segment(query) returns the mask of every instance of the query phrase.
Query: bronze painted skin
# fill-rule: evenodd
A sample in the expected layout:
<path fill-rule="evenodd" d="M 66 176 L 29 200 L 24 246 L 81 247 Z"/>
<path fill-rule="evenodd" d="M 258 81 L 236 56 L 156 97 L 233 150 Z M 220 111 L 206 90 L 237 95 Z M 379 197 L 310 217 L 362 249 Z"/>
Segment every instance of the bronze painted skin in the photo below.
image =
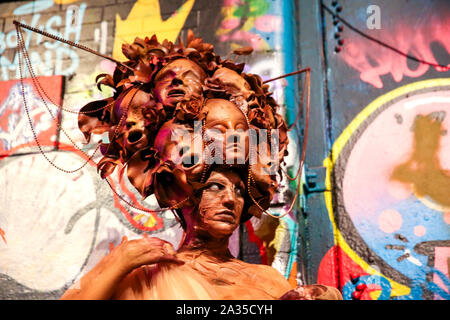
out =
<path fill-rule="evenodd" d="M 339 290 L 324 286 L 305 286 L 294 289 L 278 271 L 269 266 L 246 263 L 234 258 L 228 250 L 228 239 L 238 226 L 244 204 L 245 185 L 237 172 L 231 169 L 225 169 L 212 172 L 206 182 L 197 208 L 190 214 L 188 209 L 183 209 L 183 213 L 189 222 L 183 245 L 176 253 L 171 244 L 160 239 L 146 237 L 136 240 L 123 239 L 122 243 L 115 248 L 91 271 L 63 295 L 62 299 L 178 299 L 184 300 L 201 299 L 236 300 L 256 299 L 271 300 L 280 298 L 301 300 L 324 299 L 322 300 L 342 299 Z"/>
<path fill-rule="evenodd" d="M 298 300 L 317 299 L 343 299 L 338 289 L 319 285 L 292 287 L 280 273 L 270 266 L 245 263 L 233 257 L 228 250 L 229 238 L 240 223 L 246 221 L 252 216 L 260 217 L 263 211 L 267 209 L 277 187 L 276 177 L 262 173 L 270 161 L 258 154 L 258 164 L 248 165 L 249 149 L 247 130 L 252 129 L 278 129 L 280 133 L 280 148 L 277 156 L 281 163 L 286 153 L 288 141 L 286 123 L 277 110 L 278 106 L 259 76 L 242 74 L 243 67 L 228 60 L 223 61 L 213 53 L 213 47 L 188 32 L 187 44 L 174 45 L 166 40 L 161 45 L 155 38 L 136 39 L 135 43 L 123 46 L 123 53 L 131 60 L 125 64 L 135 69 L 133 73 L 118 67 L 112 76 L 105 76 L 99 83 L 111 86 L 115 89 L 114 97 L 88 104 L 81 111 L 96 110 L 91 113 L 80 113 L 78 125 L 87 139 L 93 133 L 109 132 L 111 142 L 102 146 L 103 158 L 97 166 L 103 179 L 113 172 L 118 164 L 126 165 L 127 177 L 144 198 L 154 193 L 160 206 L 169 208 L 175 212 L 185 232 L 184 240 L 177 252 L 169 242 L 145 235 L 139 239 L 130 240 L 126 238 L 78 282 L 65 292 L 61 299 L 294 299 Z M 176 128 L 183 128 L 191 133 L 194 120 L 202 121 L 202 130 L 215 129 L 217 133 L 212 136 L 202 133 L 201 153 L 188 143 L 174 142 L 171 138 Z M 216 147 L 214 154 L 238 164 L 209 165 L 204 162 L 210 154 L 211 141 Z M 233 142 L 227 140 L 223 132 L 228 129 L 239 130 Z M 178 161 L 185 158 L 197 158 L 197 162 L 187 166 Z M 235 141 L 246 142 L 243 147 Z"/>

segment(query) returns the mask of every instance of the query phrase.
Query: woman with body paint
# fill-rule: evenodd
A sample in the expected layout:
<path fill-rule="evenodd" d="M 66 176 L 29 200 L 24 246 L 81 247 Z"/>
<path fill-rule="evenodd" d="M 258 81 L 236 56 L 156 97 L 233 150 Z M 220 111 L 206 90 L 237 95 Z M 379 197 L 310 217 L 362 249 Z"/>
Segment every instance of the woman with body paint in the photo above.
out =
<path fill-rule="evenodd" d="M 101 146 L 103 157 L 97 165 L 103 179 L 109 176 L 119 164 L 125 166 L 128 179 L 144 198 L 154 194 L 161 208 L 173 211 L 184 231 L 182 243 L 176 251 L 170 242 L 145 235 L 139 239 L 130 240 L 126 238 L 76 283 L 63 294 L 62 299 L 261 299 L 325 299 L 343 299 L 336 288 L 318 285 L 292 287 L 286 279 L 271 266 L 247 263 L 233 257 L 228 248 L 230 237 L 239 225 L 253 216 L 258 217 L 266 213 L 278 185 L 277 170 L 269 170 L 279 165 L 287 154 L 287 125 L 278 111 L 278 106 L 259 76 L 242 73 L 244 65 L 221 59 L 214 54 L 212 45 L 206 43 L 189 32 L 186 46 L 182 43 L 175 45 L 167 41 L 160 44 L 155 37 L 136 40 L 132 45 L 123 45 L 123 52 L 130 60 L 125 63 L 128 68 L 117 67 L 113 76 L 105 75 L 99 84 L 109 85 L 116 91 L 113 97 L 86 105 L 80 112 L 79 127 L 88 139 L 92 133 L 109 133 L 110 142 Z M 251 132 L 258 133 L 258 140 L 251 139 Z M 277 149 L 272 148 L 274 135 Z M 249 54 L 245 49 L 237 54 Z"/>

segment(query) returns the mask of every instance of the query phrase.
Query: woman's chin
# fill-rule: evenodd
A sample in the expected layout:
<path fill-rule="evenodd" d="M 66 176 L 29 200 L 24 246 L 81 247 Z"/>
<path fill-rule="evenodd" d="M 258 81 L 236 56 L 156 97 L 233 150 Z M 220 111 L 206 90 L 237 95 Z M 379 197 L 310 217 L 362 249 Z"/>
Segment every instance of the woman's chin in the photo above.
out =
<path fill-rule="evenodd" d="M 231 236 L 234 231 L 237 227 L 237 225 L 236 224 L 232 224 L 228 222 L 217 221 L 215 222 L 209 226 L 208 231 L 209 232 L 211 236 L 218 238 L 228 237 Z"/>

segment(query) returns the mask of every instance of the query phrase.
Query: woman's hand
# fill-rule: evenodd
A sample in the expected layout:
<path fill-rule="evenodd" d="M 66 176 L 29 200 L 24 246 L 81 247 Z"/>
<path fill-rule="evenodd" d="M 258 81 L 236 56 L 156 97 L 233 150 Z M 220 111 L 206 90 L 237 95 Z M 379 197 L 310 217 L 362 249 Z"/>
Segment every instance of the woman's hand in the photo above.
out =
<path fill-rule="evenodd" d="M 171 243 L 168 242 L 161 239 L 144 235 L 143 238 L 132 240 L 128 240 L 126 236 L 122 237 L 122 241 L 115 249 L 111 243 L 110 246 L 111 251 L 107 258 L 110 263 L 117 264 L 123 274 L 126 274 L 134 269 L 143 265 L 156 264 L 154 263 L 166 262 L 178 264 L 183 264 L 184 262 L 176 257 L 176 252 Z"/>
<path fill-rule="evenodd" d="M 122 242 L 116 247 L 110 244 L 110 253 L 106 256 L 91 270 L 76 283 L 64 293 L 61 299 L 74 299 L 78 300 L 83 299 L 92 300 L 107 299 L 111 298 L 119 284 L 129 272 L 141 266 L 155 263 L 166 262 L 180 264 L 185 263 L 176 257 L 176 253 L 173 247 L 169 242 L 156 238 L 149 238 L 146 234 L 142 239 L 128 240 L 126 236 L 122 238 Z"/>

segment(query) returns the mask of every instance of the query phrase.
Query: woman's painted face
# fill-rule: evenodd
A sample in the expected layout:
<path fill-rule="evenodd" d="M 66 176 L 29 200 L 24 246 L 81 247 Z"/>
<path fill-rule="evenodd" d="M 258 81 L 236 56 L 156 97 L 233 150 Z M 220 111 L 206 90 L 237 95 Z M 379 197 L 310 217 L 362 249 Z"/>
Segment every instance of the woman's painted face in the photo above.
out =
<path fill-rule="evenodd" d="M 206 108 L 208 109 L 208 113 L 205 119 L 205 141 L 209 148 L 211 154 L 214 149 L 214 155 L 209 154 L 212 158 L 211 161 L 216 163 L 237 164 L 244 164 L 248 157 L 249 143 L 248 132 L 249 128 L 247 120 L 242 111 L 233 103 L 227 100 L 221 99 L 210 99 L 206 104 Z"/>
<path fill-rule="evenodd" d="M 230 236 L 239 224 L 244 205 L 245 185 L 238 174 L 230 170 L 231 171 L 213 171 L 205 184 L 199 204 L 199 211 L 198 223 L 202 229 L 207 231 L 210 235 L 216 238 L 220 238 Z"/>
<path fill-rule="evenodd" d="M 168 64 L 157 73 L 154 83 L 155 83 L 154 93 L 160 103 L 161 102 L 164 106 L 173 106 L 178 102 L 186 99 L 190 99 L 193 95 L 201 95 L 202 91 L 202 84 L 206 78 L 206 74 L 201 67 L 192 61 L 187 59 L 178 59 Z"/>

